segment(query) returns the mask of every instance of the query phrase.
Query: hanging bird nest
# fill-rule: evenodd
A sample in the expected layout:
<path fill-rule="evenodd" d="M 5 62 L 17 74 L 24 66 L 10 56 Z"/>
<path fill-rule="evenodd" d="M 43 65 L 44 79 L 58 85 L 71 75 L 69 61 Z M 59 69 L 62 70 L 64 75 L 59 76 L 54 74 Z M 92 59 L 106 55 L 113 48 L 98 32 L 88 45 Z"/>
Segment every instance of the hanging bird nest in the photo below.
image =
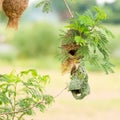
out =
<path fill-rule="evenodd" d="M 71 43 L 63 45 L 62 46 L 63 52 L 65 52 L 68 56 L 66 60 L 62 62 L 62 73 L 64 73 L 68 71 L 69 73 L 70 71 L 72 75 L 73 70 L 76 70 L 77 69 L 77 65 L 79 62 L 79 58 L 80 57 L 76 56 L 76 53 L 80 46 L 75 44 L 76 43 Z"/>
<path fill-rule="evenodd" d="M 21 16 L 25 9 L 27 8 L 29 0 L 3 0 L 2 6 L 5 13 L 8 18 L 9 18 L 7 26 L 8 27 L 16 29 L 18 28 L 18 23 Z"/>
<path fill-rule="evenodd" d="M 81 63 L 83 56 L 80 54 L 78 52 L 81 46 L 75 42 L 75 36 L 80 36 L 79 31 L 70 29 L 63 35 L 62 40 L 61 48 L 62 50 L 61 54 L 65 57 L 66 56 L 67 56 L 65 60 L 62 63 L 62 73 L 66 72 L 70 72 L 71 78 L 71 80 L 68 88 L 71 92 L 73 96 L 75 99 L 79 99 L 79 100 L 84 98 L 84 97 L 90 93 L 90 90 L 88 82 L 88 76 L 84 66 Z"/>
<path fill-rule="evenodd" d="M 62 72 L 63 73 L 70 72 L 71 74 L 78 68 L 79 60 L 80 59 L 74 58 L 70 58 L 66 59 L 64 62 L 63 61 L 61 66 Z"/>
<path fill-rule="evenodd" d="M 83 99 L 84 97 L 90 93 L 90 88 L 88 82 L 88 77 L 87 73 L 85 69 L 82 65 L 79 64 L 79 66 L 77 70 L 73 73 L 71 77 L 71 81 L 69 85 L 69 92 L 70 90 L 74 98 L 80 100 L 78 99 Z"/>
<path fill-rule="evenodd" d="M 63 35 L 62 40 L 61 48 L 62 50 L 61 54 L 62 54 L 64 58 L 65 58 L 67 59 L 63 60 L 62 65 L 62 73 L 69 72 L 72 74 L 78 67 L 79 61 L 81 57 L 82 56 L 78 56 L 77 52 L 80 47 L 80 45 L 76 44 L 75 40 L 74 42 L 75 36 L 76 35 L 78 35 L 78 31 L 70 29 Z"/>
<path fill-rule="evenodd" d="M 83 68 L 87 61 L 87 63 L 95 65 L 95 66 L 103 68 L 107 74 L 110 72 L 114 72 L 112 68 L 113 68 L 114 65 L 110 63 L 109 58 L 109 51 L 108 46 L 109 42 L 108 38 L 112 38 L 113 37 L 112 33 L 99 23 L 106 19 L 106 14 L 104 11 L 97 7 L 94 7 L 91 11 L 87 12 L 89 11 L 85 12 L 83 15 L 75 14 L 77 15 L 73 18 L 69 20 L 69 24 L 65 27 L 67 27 L 67 32 L 62 32 L 61 37 L 62 42 L 61 43 L 62 52 L 61 52 L 63 60 L 65 58 L 66 58 L 62 63 L 62 71 L 66 71 L 69 70 L 71 78 L 71 80 L 69 86 L 69 91 L 71 91 L 73 95 L 76 99 L 81 99 L 85 97 L 89 92 L 88 78 L 87 74 L 84 73 L 84 69 Z M 83 77 L 83 78 L 81 77 L 82 75 Z M 80 64 L 82 63 L 83 65 Z"/>

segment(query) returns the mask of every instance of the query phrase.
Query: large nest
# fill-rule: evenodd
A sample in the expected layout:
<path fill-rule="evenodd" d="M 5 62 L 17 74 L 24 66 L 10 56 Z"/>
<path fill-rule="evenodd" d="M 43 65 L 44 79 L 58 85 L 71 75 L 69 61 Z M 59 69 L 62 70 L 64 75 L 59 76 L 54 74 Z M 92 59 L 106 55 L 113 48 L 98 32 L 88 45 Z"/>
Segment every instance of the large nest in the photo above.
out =
<path fill-rule="evenodd" d="M 9 19 L 8 24 L 7 26 L 10 27 L 17 29 L 18 25 L 18 20 L 19 22 L 20 17 L 28 5 L 29 0 L 3 0 L 2 6 L 4 11 L 6 15 Z"/>

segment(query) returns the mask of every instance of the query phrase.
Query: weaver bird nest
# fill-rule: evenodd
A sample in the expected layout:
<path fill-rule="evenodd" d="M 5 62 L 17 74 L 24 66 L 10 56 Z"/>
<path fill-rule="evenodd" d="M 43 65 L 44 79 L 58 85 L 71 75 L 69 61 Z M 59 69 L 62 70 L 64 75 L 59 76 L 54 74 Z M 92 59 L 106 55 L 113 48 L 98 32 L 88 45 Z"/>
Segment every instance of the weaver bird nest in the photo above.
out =
<path fill-rule="evenodd" d="M 2 5 L 4 11 L 7 17 L 9 18 L 7 26 L 8 27 L 16 29 L 18 28 L 18 23 L 21 16 L 25 9 L 27 8 L 29 0 L 3 0 Z"/>
<path fill-rule="evenodd" d="M 71 77 L 71 81 L 68 88 L 71 92 L 74 98 L 77 99 L 82 99 L 87 95 L 90 93 L 90 89 L 88 83 L 88 76 L 86 70 L 84 66 L 81 62 L 83 57 L 85 57 L 79 54 L 78 55 L 78 51 L 81 46 L 76 43 L 74 39 L 75 39 L 75 35 L 79 35 L 79 32 L 78 31 L 69 29 L 62 37 L 62 42 L 61 47 L 62 51 L 61 53 L 64 58 L 65 58 L 67 59 L 63 60 L 62 65 L 62 73 L 69 72 L 70 72 Z"/>

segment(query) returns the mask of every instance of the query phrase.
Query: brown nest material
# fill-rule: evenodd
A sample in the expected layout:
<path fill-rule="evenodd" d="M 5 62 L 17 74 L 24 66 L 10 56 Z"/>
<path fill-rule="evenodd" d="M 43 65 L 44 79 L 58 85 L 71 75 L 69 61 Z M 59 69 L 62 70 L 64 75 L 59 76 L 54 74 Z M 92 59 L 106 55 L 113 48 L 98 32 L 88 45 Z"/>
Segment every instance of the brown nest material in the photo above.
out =
<path fill-rule="evenodd" d="M 79 64 L 79 59 L 77 58 L 69 58 L 63 62 L 61 66 L 62 71 L 62 75 L 63 74 L 67 72 L 70 72 L 71 76 L 77 69 Z"/>
<path fill-rule="evenodd" d="M 66 51 L 71 55 L 74 56 L 77 51 L 80 47 L 80 45 L 78 45 L 75 43 L 72 43 L 68 44 L 62 45 L 62 48 Z"/>
<path fill-rule="evenodd" d="M 71 72 L 71 75 L 78 67 L 79 61 L 79 57 L 76 56 L 76 53 L 77 51 L 80 47 L 81 46 L 74 43 L 72 43 L 63 45 L 62 44 L 63 52 L 66 51 L 67 52 L 69 56 L 68 57 L 64 62 L 63 60 L 62 67 L 62 73 L 69 72 Z"/>
<path fill-rule="evenodd" d="M 68 51 L 72 50 L 76 50 L 79 49 L 80 45 L 78 45 L 75 43 L 71 43 L 69 44 L 64 44 L 63 43 L 62 48 Z"/>
<path fill-rule="evenodd" d="M 3 0 L 0 0 L 0 11 L 2 7 L 2 4 Z"/>
<path fill-rule="evenodd" d="M 18 28 L 18 23 L 21 16 L 25 9 L 27 8 L 29 0 L 3 0 L 2 6 L 5 13 L 8 18 L 9 18 L 7 26 L 8 27 L 16 29 Z"/>

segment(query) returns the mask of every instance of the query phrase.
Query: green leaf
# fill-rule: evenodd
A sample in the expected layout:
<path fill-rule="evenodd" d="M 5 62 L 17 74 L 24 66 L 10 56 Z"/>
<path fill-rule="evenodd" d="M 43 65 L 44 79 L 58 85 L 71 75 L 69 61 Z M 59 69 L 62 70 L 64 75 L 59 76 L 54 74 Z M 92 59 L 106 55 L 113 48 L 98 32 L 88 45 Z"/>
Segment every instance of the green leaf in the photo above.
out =
<path fill-rule="evenodd" d="M 86 26 L 93 26 L 95 23 L 93 19 L 89 16 L 85 15 L 83 15 L 79 17 L 79 19 L 80 23 Z"/>
<path fill-rule="evenodd" d="M 114 73 L 113 67 L 115 66 L 108 61 L 104 61 L 106 62 L 103 64 L 101 64 L 107 75 L 110 71 L 110 73 Z"/>
<path fill-rule="evenodd" d="M 30 73 L 32 74 L 32 76 L 36 77 L 38 75 L 36 70 L 32 69 L 31 69 L 24 71 L 20 72 L 20 76 L 27 75 Z"/>
<path fill-rule="evenodd" d="M 1 83 L 0 82 L 0 87 L 4 87 L 2 86 L 6 85 L 6 82 L 7 84 L 9 77 L 8 79 L 7 75 L 3 74 L 5 75 L 0 75 L 0 79 Z"/>
<path fill-rule="evenodd" d="M 100 8 L 95 6 L 94 9 L 97 13 L 96 14 L 96 20 L 105 20 L 107 17 L 106 13 Z"/>
<path fill-rule="evenodd" d="M 48 95 L 44 95 L 43 98 L 45 100 L 45 104 L 50 105 L 54 100 L 53 96 Z"/>
<path fill-rule="evenodd" d="M 45 85 L 50 82 L 50 78 L 49 75 L 43 75 L 40 79 L 43 84 Z"/>
<path fill-rule="evenodd" d="M 97 26 L 99 27 L 104 31 L 107 36 L 111 38 L 115 38 L 115 37 L 112 32 L 105 27 L 101 25 Z"/>
<path fill-rule="evenodd" d="M 30 107 L 32 102 L 33 102 L 31 98 L 27 97 L 26 98 L 19 100 L 19 106 L 22 108 L 29 108 Z"/>
<path fill-rule="evenodd" d="M 26 114 L 30 116 L 31 115 L 33 115 L 33 110 L 30 109 L 26 111 Z"/>
<path fill-rule="evenodd" d="M 50 11 L 52 11 L 52 7 L 51 2 L 50 0 L 45 0 L 40 2 L 35 6 L 38 7 L 42 7 L 42 11 L 48 13 Z"/>
<path fill-rule="evenodd" d="M 38 104 L 37 107 L 41 110 L 39 111 L 44 112 L 46 108 L 44 104 Z"/>
<path fill-rule="evenodd" d="M 100 67 L 100 61 L 99 57 L 95 54 L 92 54 L 89 59 L 89 63 L 97 66 Z"/>
<path fill-rule="evenodd" d="M 42 7 L 44 5 L 44 1 L 39 2 L 36 6 L 37 7 Z"/>
<path fill-rule="evenodd" d="M 86 44 L 86 41 L 80 36 L 75 36 L 75 41 L 77 44 L 82 46 Z"/>
<path fill-rule="evenodd" d="M 4 104 L 8 104 L 10 100 L 9 99 L 5 93 L 1 93 L 0 96 L 0 101 L 4 103 Z"/>

